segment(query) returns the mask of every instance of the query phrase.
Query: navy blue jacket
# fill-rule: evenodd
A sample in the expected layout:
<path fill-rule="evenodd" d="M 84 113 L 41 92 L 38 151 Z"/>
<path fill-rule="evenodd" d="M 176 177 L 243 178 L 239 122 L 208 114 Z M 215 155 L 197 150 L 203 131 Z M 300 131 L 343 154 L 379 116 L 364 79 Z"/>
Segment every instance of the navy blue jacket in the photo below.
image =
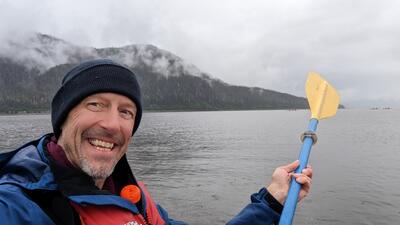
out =
<path fill-rule="evenodd" d="M 76 178 L 81 176 L 82 172 L 76 171 L 75 172 L 63 171 L 53 165 L 50 158 L 44 149 L 45 143 L 51 135 L 46 135 L 39 139 L 28 143 L 14 151 L 0 154 L 0 224 L 39 224 L 43 225 L 66 224 L 80 224 L 79 216 L 72 208 L 68 202 L 72 201 L 78 204 L 113 205 L 127 209 L 136 214 L 145 211 L 146 203 L 144 202 L 139 206 L 132 204 L 128 201 L 116 195 L 94 188 L 85 188 L 94 186 L 90 180 L 90 177 Z M 279 221 L 279 213 L 272 209 L 266 197 L 268 193 L 264 187 L 258 193 L 251 195 L 251 203 L 248 205 L 236 216 L 228 223 L 229 225 L 262 224 L 270 224 Z M 116 166 L 112 176 L 125 183 L 129 182 L 131 183 L 136 181 L 124 156 Z M 169 218 L 167 213 L 162 207 L 158 206 L 158 211 L 166 223 L 172 225 L 181 225 L 186 223 L 178 221 Z"/>

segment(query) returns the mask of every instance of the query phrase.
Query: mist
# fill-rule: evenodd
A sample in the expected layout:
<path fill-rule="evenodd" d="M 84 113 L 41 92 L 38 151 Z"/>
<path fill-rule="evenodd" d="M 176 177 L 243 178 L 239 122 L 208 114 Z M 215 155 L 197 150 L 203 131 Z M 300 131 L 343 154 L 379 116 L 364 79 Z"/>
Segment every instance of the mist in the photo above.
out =
<path fill-rule="evenodd" d="M 131 45 L 152 45 L 171 53 L 188 63 L 185 69 L 203 72 L 230 84 L 264 88 L 304 96 L 304 85 L 308 72 L 313 71 L 321 73 L 340 93 L 343 104 L 349 107 L 400 107 L 400 90 L 397 86 L 400 80 L 399 54 L 400 19 L 397 12 L 400 2 L 392 0 L 384 1 L 362 0 L 348 1 L 340 0 L 330 1 L 326 0 L 318 1 L 305 0 L 295 1 L 252 1 L 244 3 L 240 1 L 140 1 L 124 0 L 116 2 L 109 0 L 100 2 L 91 0 L 83 2 L 55 0 L 44 0 L 39 2 L 2 0 L 0 4 L 0 54 L 11 54 L 20 60 L 32 57 L 43 63 L 44 67 L 65 61 L 63 52 L 74 51 L 69 44 L 86 47 L 89 52 L 95 48 L 116 47 Z M 22 47 L 15 51 L 10 52 L 10 43 L 15 42 L 29 43 L 27 34 L 36 32 L 46 34 L 65 40 L 66 44 L 55 46 L 56 54 L 44 56 Z M 161 58 L 152 63 L 162 69 L 170 65 Z"/>

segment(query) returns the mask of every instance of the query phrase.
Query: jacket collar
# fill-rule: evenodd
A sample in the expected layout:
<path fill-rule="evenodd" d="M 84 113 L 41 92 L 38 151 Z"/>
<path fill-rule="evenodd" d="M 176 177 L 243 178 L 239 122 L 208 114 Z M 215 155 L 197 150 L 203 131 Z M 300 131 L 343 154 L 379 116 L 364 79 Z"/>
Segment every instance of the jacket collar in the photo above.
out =
<path fill-rule="evenodd" d="M 40 147 L 45 139 L 49 135 L 45 135 L 39 139 L 30 142 L 13 151 L 1 154 L 0 155 L 0 184 L 8 183 L 13 184 L 25 189 L 32 190 L 38 189 L 49 190 L 57 190 L 57 185 L 54 181 L 54 177 L 47 163 L 47 161 Z"/>

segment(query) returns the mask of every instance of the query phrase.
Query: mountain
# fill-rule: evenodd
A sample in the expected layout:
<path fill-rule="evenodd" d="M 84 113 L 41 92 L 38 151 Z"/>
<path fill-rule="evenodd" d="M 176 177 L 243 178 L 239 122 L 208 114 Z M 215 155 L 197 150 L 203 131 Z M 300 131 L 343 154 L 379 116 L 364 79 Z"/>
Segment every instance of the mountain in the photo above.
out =
<path fill-rule="evenodd" d="M 143 98 L 143 105 L 145 110 L 237 110 L 260 109 L 299 109 L 308 108 L 308 104 L 305 98 L 295 96 L 270 90 L 254 87 L 232 86 L 203 72 L 193 65 L 186 62 L 174 54 L 151 45 L 131 45 L 117 48 L 113 47 L 96 49 L 96 48 L 77 46 L 52 36 L 41 34 L 35 34 L 18 41 L 14 40 L 10 41 L 0 48 L 0 106 L 0 112 L 6 112 L 11 113 L 21 111 L 35 112 L 40 111 L 48 111 L 52 97 L 60 84 L 63 74 L 73 66 L 83 60 L 99 58 L 108 58 L 124 64 L 134 71 L 142 88 Z"/>

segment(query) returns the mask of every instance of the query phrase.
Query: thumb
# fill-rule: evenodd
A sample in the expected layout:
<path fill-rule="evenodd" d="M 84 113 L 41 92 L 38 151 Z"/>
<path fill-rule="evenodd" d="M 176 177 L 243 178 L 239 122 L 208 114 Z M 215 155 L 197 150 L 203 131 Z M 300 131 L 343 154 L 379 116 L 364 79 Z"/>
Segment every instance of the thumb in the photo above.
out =
<path fill-rule="evenodd" d="M 293 171 L 298 167 L 300 163 L 299 164 L 299 160 L 295 160 L 295 161 L 287 165 L 280 167 L 283 169 L 288 173 L 289 173 Z"/>

